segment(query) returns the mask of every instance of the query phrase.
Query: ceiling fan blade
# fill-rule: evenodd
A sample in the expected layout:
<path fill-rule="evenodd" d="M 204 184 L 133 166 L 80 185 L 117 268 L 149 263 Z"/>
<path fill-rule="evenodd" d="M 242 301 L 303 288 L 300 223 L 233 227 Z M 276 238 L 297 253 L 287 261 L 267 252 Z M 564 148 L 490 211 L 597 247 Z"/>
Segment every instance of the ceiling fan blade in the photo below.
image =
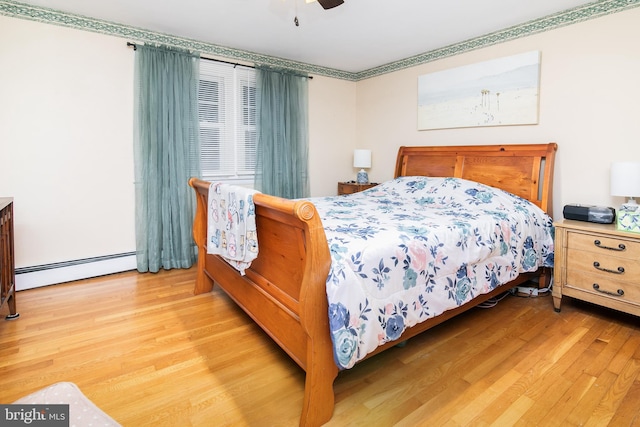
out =
<path fill-rule="evenodd" d="M 344 0 L 317 0 L 324 9 L 330 9 L 340 5 L 344 3 Z"/>

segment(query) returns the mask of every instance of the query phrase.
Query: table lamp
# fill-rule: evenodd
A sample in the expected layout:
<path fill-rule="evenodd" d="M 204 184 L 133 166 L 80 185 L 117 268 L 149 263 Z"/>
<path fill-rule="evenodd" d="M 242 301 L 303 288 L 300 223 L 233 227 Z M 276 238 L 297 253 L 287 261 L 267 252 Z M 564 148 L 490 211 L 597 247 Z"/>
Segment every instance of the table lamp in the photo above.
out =
<path fill-rule="evenodd" d="M 640 196 L 640 162 L 614 162 L 611 166 L 611 172 L 610 191 L 612 196 L 620 196 L 625 197 L 625 202 L 621 208 L 622 210 L 633 211 L 638 210 L 638 205 L 634 197 Z M 626 200 L 627 196 L 630 200 Z"/>
<path fill-rule="evenodd" d="M 371 150 L 360 149 L 356 149 L 354 152 L 354 161 L 353 166 L 356 168 L 362 168 L 358 172 L 356 182 L 359 184 L 367 184 L 369 181 L 367 171 L 366 173 L 365 168 L 371 168 Z"/>

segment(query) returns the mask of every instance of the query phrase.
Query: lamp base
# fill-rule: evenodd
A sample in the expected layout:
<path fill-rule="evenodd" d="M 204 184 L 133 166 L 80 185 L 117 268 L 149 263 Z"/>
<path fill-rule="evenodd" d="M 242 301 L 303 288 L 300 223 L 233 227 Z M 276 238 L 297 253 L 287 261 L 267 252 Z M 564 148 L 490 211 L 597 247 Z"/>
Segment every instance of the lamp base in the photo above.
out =
<path fill-rule="evenodd" d="M 357 174 L 357 178 L 356 180 L 357 184 L 368 184 L 369 182 L 368 176 L 367 172 L 363 169 L 361 169 Z"/>
<path fill-rule="evenodd" d="M 640 209 L 640 205 L 638 205 L 636 201 L 632 196 L 630 199 L 621 206 L 621 210 L 629 212 L 636 212 L 636 211 L 640 212 L 639 207 Z"/>

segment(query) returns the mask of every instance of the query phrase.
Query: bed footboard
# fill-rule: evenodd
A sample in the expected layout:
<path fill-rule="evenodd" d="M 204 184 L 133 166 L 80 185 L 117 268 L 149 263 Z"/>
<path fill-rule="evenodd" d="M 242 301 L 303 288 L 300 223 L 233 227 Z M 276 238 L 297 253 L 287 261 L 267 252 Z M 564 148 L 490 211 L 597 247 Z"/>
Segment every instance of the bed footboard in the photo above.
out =
<path fill-rule="evenodd" d="M 209 292 L 215 284 L 219 285 L 294 361 L 306 371 L 305 392 L 300 425 L 320 425 L 328 421 L 333 414 L 334 400 L 333 384 L 338 372 L 333 357 L 332 343 L 329 332 L 326 282 L 331 262 L 328 246 L 320 218 L 313 204 L 306 201 L 294 201 L 262 194 L 254 194 L 259 253 L 243 276 L 219 256 L 206 253 L 209 182 L 193 178 L 188 183 L 194 188 L 197 198 L 197 206 L 193 229 L 194 239 L 198 248 L 198 260 L 195 293 Z"/>

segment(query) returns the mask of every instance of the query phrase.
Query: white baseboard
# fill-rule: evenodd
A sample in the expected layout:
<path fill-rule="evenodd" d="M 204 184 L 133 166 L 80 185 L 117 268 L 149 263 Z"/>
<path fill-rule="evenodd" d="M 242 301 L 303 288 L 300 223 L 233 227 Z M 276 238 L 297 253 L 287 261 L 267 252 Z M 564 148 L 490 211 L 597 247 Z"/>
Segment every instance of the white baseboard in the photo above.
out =
<path fill-rule="evenodd" d="M 135 270 L 137 266 L 135 253 L 129 253 L 117 255 L 66 262 L 28 268 L 16 269 L 16 274 L 15 279 L 17 291 L 25 290 L 40 287 L 106 275 L 126 271 Z"/>

